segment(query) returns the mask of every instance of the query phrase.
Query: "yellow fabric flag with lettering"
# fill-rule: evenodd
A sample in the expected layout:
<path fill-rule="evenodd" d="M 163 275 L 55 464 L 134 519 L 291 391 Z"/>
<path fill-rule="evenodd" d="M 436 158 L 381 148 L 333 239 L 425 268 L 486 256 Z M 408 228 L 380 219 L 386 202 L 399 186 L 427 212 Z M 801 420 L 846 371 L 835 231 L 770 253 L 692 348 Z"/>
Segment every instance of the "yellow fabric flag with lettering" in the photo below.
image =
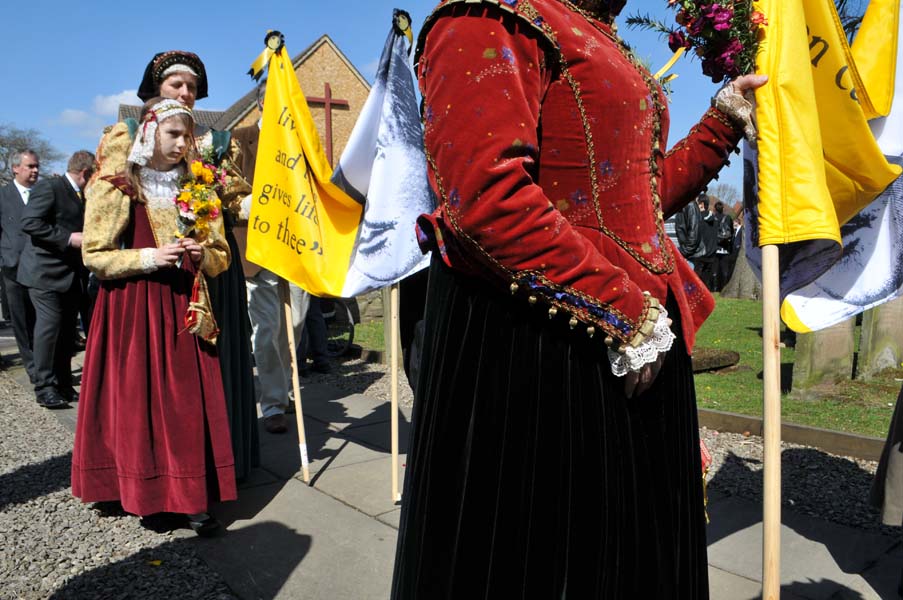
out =
<path fill-rule="evenodd" d="M 745 155 L 745 190 L 750 240 L 754 246 L 781 245 L 781 297 L 812 282 L 841 256 L 840 226 L 874 200 L 900 173 L 900 168 L 887 161 L 869 129 L 867 115 L 878 114 L 861 80 L 832 0 L 758 0 L 753 5 L 768 18 L 757 62 L 758 72 L 769 75 L 769 83 L 756 91 L 758 138 L 757 151 Z M 781 311 L 785 321 L 790 325 L 794 315 Z M 754 268 L 757 259 L 750 255 Z"/>
<path fill-rule="evenodd" d="M 871 102 L 866 115 L 867 119 L 888 116 L 894 96 L 897 67 L 898 24 L 900 13 L 900 0 L 870 0 L 852 47 L 852 55 Z"/>
<path fill-rule="evenodd" d="M 248 228 L 247 258 L 317 296 L 341 296 L 364 207 L 330 181 L 333 172 L 323 149 L 309 109 L 286 49 L 282 46 L 270 56 Z"/>

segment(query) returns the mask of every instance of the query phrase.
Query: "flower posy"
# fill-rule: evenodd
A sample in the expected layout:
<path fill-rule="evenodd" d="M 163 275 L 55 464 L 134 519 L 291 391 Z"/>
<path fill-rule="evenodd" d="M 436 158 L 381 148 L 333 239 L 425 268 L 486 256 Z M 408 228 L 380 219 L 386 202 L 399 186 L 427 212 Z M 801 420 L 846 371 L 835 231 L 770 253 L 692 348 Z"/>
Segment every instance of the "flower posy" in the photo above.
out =
<path fill-rule="evenodd" d="M 669 46 L 673 52 L 681 48 L 693 49 L 702 62 L 703 73 L 709 76 L 716 83 L 755 71 L 755 60 L 758 50 L 760 29 L 768 24 L 765 15 L 752 9 L 752 0 L 668 0 L 668 7 L 677 10 L 676 19 L 677 27 L 667 26 L 646 16 L 633 16 L 627 19 L 628 25 L 657 31 L 668 36 Z"/>
<path fill-rule="evenodd" d="M 204 239 L 209 231 L 210 221 L 219 216 L 221 209 L 221 202 L 216 192 L 216 187 L 224 184 L 226 175 L 224 169 L 215 167 L 200 160 L 193 160 L 190 165 L 190 171 L 182 177 L 180 189 L 174 200 L 179 211 L 178 226 L 175 236 L 180 239 L 189 235 L 194 234 L 199 241 Z"/>

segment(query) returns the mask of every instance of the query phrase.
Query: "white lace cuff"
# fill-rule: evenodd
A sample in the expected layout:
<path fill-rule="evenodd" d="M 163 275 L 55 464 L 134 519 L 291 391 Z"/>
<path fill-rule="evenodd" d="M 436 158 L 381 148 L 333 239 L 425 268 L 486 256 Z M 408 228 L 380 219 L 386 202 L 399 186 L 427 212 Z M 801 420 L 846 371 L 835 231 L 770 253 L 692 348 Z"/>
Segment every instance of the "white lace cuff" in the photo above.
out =
<path fill-rule="evenodd" d="M 612 371 L 615 376 L 621 377 L 630 372 L 639 372 L 644 365 L 654 362 L 658 358 L 659 354 L 667 352 L 671 347 L 676 337 L 668 325 L 668 314 L 664 307 L 661 307 L 659 315 L 651 335 L 638 346 L 634 347 L 627 346 L 623 354 L 609 348 L 608 353 Z"/>
<path fill-rule="evenodd" d="M 754 146 L 757 138 L 757 133 L 754 120 L 755 114 L 755 108 L 753 104 L 755 97 L 753 92 L 749 91 L 744 95 L 738 93 L 729 81 L 718 92 L 712 99 L 712 106 L 728 116 L 738 125 L 743 128 L 744 137 Z"/>
<path fill-rule="evenodd" d="M 140 250 L 141 268 L 144 273 L 150 273 L 156 271 L 157 267 L 155 261 L 155 252 L 156 248 L 144 248 Z"/>

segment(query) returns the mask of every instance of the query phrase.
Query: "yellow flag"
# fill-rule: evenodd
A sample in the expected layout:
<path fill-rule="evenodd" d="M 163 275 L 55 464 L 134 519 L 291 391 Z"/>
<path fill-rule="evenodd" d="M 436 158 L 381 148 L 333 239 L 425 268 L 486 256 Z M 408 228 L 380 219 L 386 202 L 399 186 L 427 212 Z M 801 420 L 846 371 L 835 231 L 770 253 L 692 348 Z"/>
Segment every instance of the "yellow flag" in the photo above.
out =
<path fill-rule="evenodd" d="M 867 118 L 887 116 L 890 112 L 895 86 L 900 0 L 870 0 L 861 25 L 852 46 L 852 54 L 864 85 L 873 104 L 866 113 Z"/>
<path fill-rule="evenodd" d="M 252 203 L 248 227 L 247 258 L 318 296 L 341 296 L 362 214 L 362 205 L 351 198 L 331 182 L 332 169 L 328 162 L 292 64 L 284 46 L 270 57 L 266 90 L 255 171 Z"/>
<path fill-rule="evenodd" d="M 900 169 L 887 162 L 870 132 L 863 106 L 871 113 L 874 109 L 857 70 L 835 9 L 831 0 L 760 0 L 754 4 L 769 20 L 758 61 L 758 72 L 770 75 L 769 83 L 757 91 L 759 191 L 759 245 L 786 244 L 818 240 L 833 242 L 838 257 L 841 243 L 839 227 L 870 202 L 900 174 Z"/>

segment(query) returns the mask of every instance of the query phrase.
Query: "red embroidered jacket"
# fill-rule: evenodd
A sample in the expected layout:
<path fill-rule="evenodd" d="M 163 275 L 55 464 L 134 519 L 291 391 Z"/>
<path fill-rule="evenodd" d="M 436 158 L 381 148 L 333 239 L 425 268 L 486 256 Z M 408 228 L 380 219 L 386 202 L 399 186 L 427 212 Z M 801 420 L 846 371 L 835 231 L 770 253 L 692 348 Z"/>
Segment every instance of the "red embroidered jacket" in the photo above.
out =
<path fill-rule="evenodd" d="M 696 331 L 714 307 L 713 299 L 665 234 L 662 220 L 690 201 L 723 165 L 742 135 L 724 115 L 711 108 L 688 136 L 667 153 L 668 105 L 657 82 L 618 42 L 608 25 L 585 17 L 558 0 L 445 0 L 426 21 L 418 43 L 418 74 L 423 99 L 424 134 L 432 185 L 441 201 L 438 210 L 418 223 L 423 246 L 437 246 L 448 266 L 510 285 L 513 292 L 572 315 L 592 332 L 600 328 L 619 341 L 629 341 L 646 318 L 649 302 L 642 293 L 647 290 L 663 304 L 670 291 L 680 308 L 688 351 L 692 348 Z"/>

